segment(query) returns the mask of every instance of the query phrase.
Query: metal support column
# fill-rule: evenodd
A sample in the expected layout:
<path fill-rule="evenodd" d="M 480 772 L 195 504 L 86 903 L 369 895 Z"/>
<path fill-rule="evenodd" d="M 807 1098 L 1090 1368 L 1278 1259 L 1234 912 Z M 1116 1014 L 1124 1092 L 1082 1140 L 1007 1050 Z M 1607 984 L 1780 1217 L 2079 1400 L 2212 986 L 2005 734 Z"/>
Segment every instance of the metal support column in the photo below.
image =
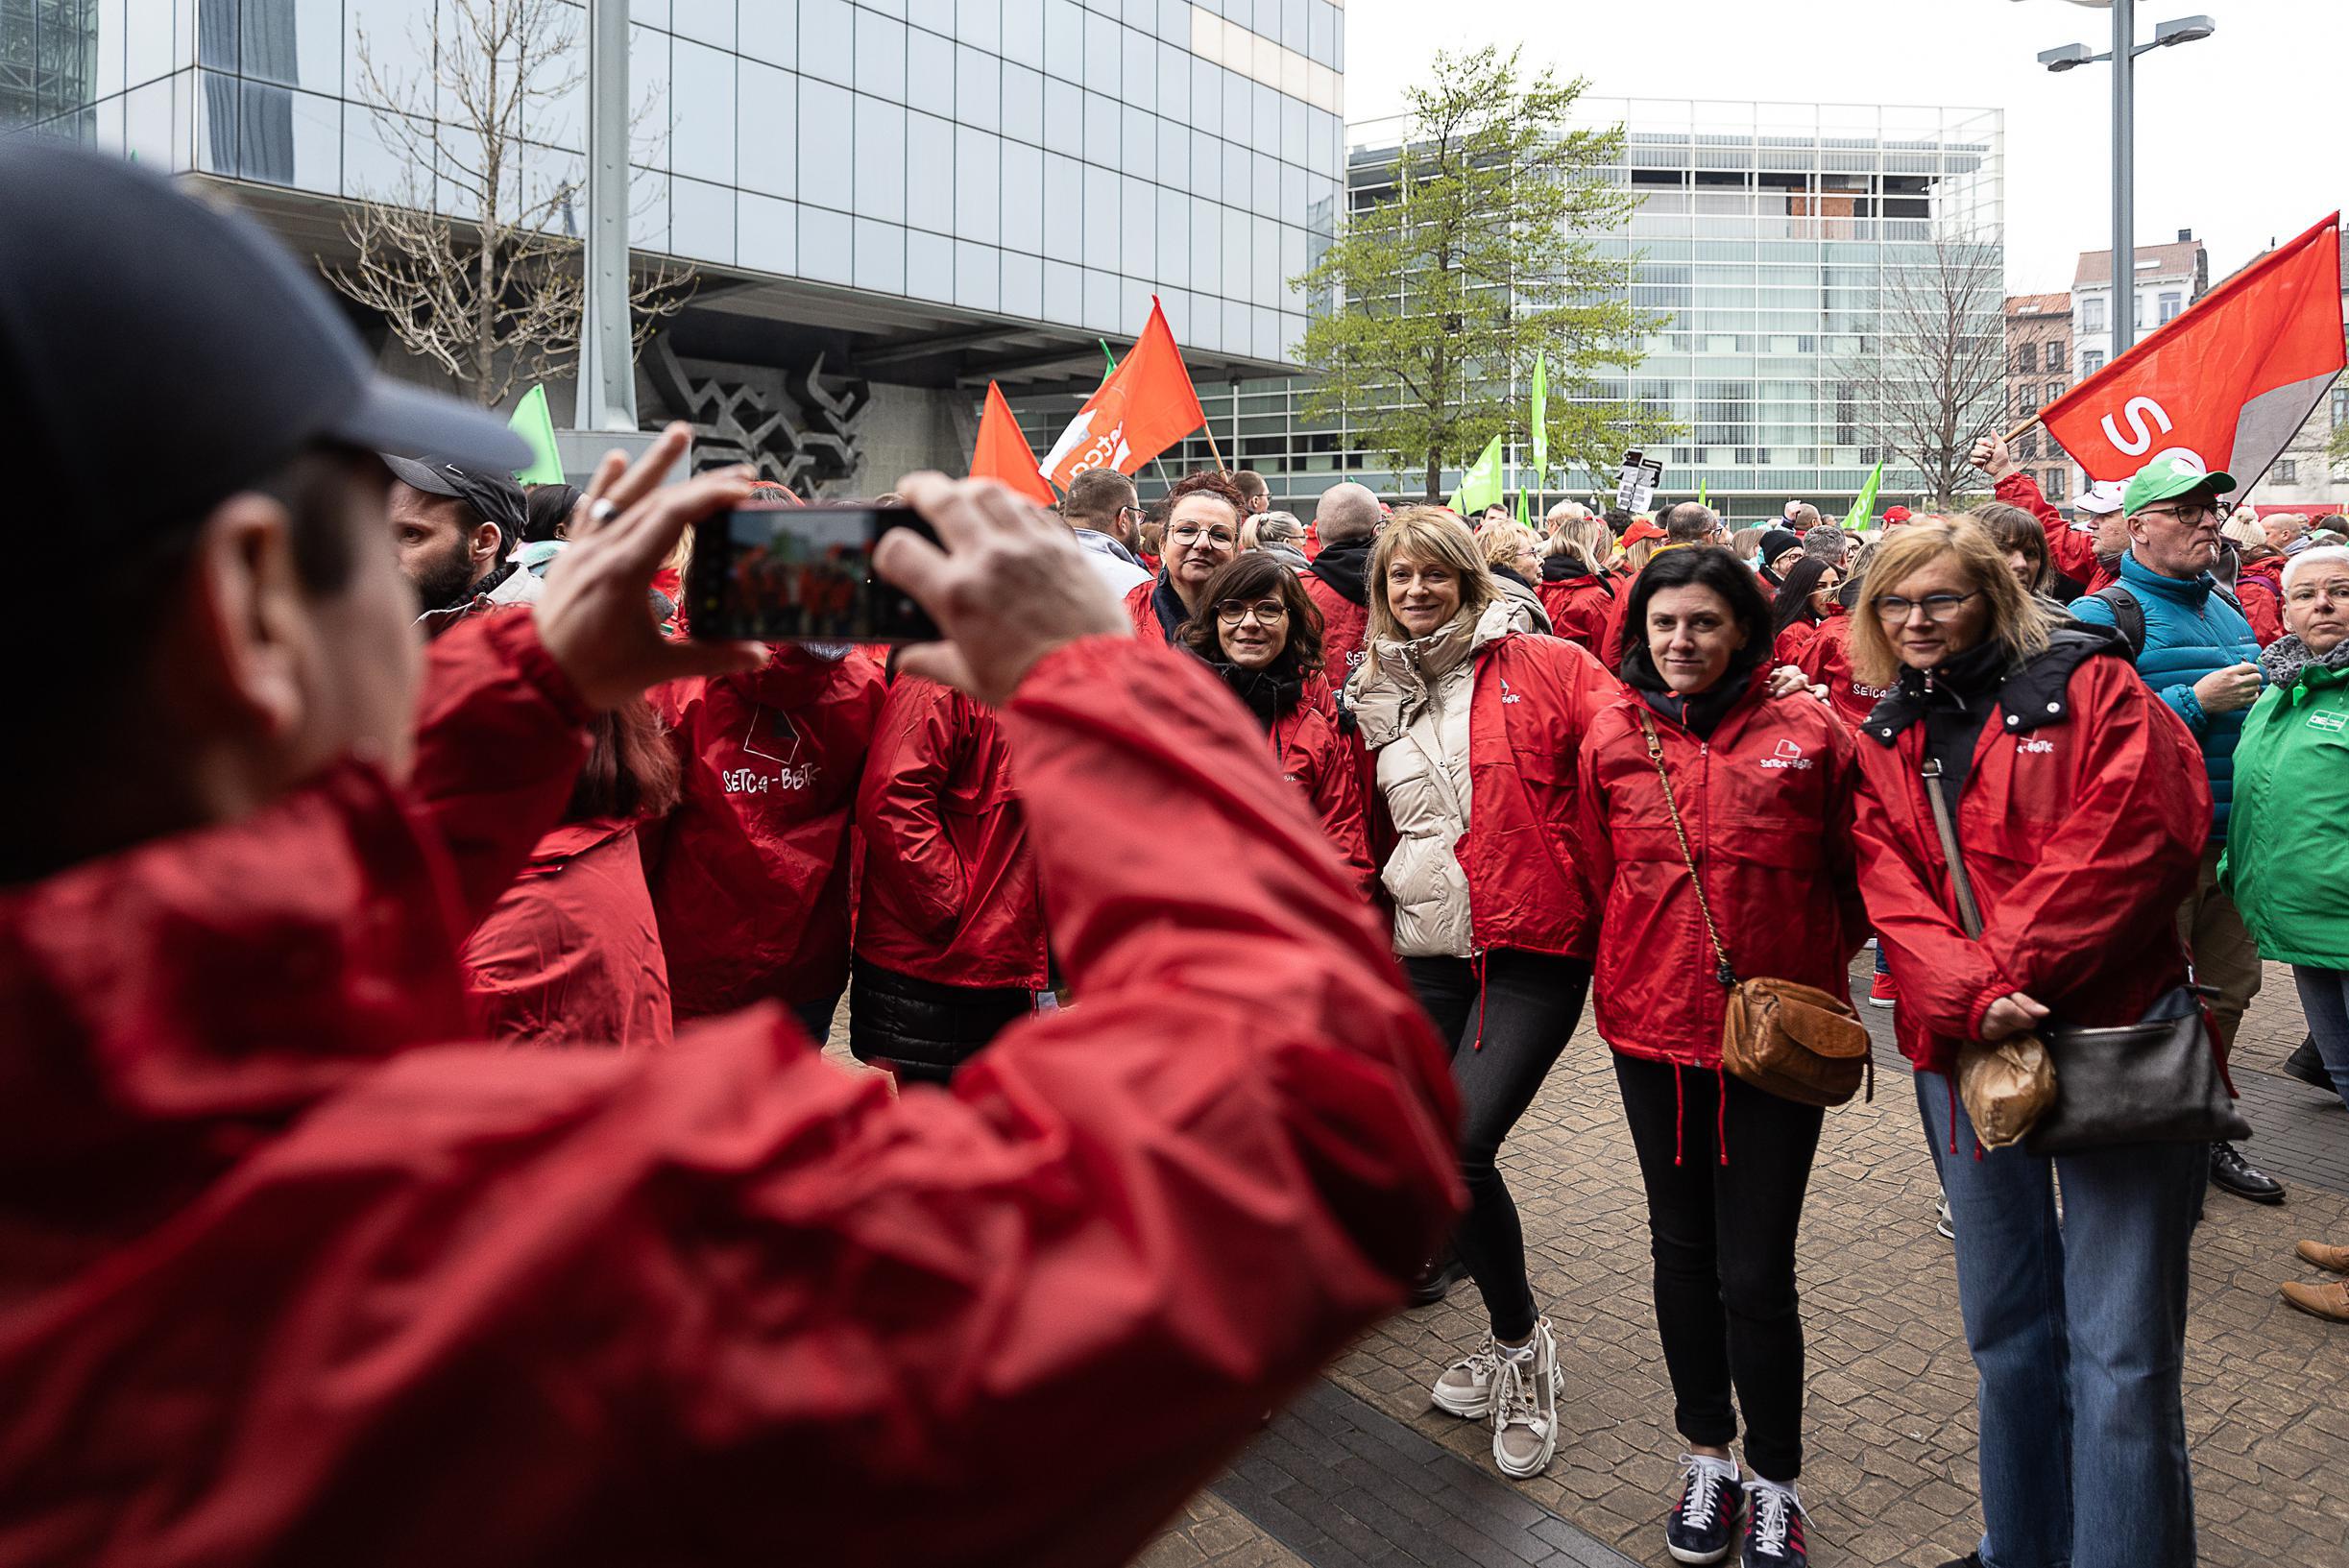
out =
<path fill-rule="evenodd" d="M 2133 144 L 2134 0 L 2113 0 L 2112 178 L 2112 254 L 2113 285 L 2112 359 L 2128 351 L 2136 339 L 2133 196 Z"/>
<path fill-rule="evenodd" d="M 588 0 L 586 236 L 583 260 L 586 293 L 577 386 L 576 425 L 581 430 L 636 432 L 639 427 L 629 302 L 630 212 L 628 64 L 629 20 L 627 0 Z"/>

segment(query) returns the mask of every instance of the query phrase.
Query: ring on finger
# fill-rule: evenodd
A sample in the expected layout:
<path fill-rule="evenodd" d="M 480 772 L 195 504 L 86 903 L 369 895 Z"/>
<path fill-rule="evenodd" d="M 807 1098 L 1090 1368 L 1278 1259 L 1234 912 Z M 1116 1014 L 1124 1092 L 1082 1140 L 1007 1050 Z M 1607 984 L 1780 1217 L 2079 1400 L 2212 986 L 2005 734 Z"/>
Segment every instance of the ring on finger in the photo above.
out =
<path fill-rule="evenodd" d="M 618 509 L 613 501 L 607 497 L 598 497 L 589 505 L 589 517 L 591 521 L 599 526 L 609 521 L 616 514 Z"/>

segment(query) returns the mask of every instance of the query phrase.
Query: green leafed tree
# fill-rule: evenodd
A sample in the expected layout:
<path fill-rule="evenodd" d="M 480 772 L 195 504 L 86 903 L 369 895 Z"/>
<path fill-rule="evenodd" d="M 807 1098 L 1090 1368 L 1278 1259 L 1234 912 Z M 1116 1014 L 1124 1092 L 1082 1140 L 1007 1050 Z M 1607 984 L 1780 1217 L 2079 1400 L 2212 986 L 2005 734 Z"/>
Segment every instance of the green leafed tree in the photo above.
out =
<path fill-rule="evenodd" d="M 1526 81 L 1516 53 L 1486 47 L 1465 55 L 1439 54 L 1409 93 L 1409 116 L 1388 190 L 1358 211 L 1299 285 L 1324 305 L 1310 324 L 1296 357 L 1319 374 L 1311 416 L 1343 419 L 1402 471 L 1423 467 L 1428 496 L 1441 495 L 1442 468 L 1467 460 L 1500 433 L 1527 435 L 1524 395 L 1538 353 L 1548 355 L 1548 451 L 1571 470 L 1609 472 L 1621 449 L 1677 434 L 1672 423 L 1639 404 L 1597 399 L 1594 372 L 1637 365 L 1640 339 L 1669 319 L 1632 307 L 1626 259 L 1602 255 L 1596 238 L 1624 229 L 1636 199 L 1603 171 L 1623 159 L 1624 128 L 1594 130 L 1569 124 L 1586 81 L 1560 82 L 1546 69 Z"/>

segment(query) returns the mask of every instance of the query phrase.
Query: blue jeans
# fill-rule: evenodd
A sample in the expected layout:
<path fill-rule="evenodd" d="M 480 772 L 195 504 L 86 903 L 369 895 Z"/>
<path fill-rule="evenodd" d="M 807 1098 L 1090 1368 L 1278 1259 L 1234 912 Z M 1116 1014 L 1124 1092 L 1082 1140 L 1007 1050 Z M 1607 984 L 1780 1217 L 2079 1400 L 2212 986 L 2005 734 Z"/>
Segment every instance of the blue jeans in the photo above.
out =
<path fill-rule="evenodd" d="M 2310 1029 L 2319 1054 L 2339 1095 L 2349 1103 L 2349 971 L 2296 965 L 2291 968 Z"/>
<path fill-rule="evenodd" d="M 2207 1179 L 2208 1146 L 2192 1143 L 2127 1146 L 2047 1159 L 2014 1146 L 1974 1156 L 1974 1131 L 1949 1076 L 1920 1072 L 1915 1079 L 1925 1128 L 1939 1152 L 1940 1175 L 1952 1211 L 1962 1316 L 1978 1377 L 1979 1480 L 1987 1530 L 1979 1548 L 1985 1568 L 2190 1568 L 2197 1552 L 2181 1387 L 2191 1237 Z M 2059 1224 L 2054 1191 L 2060 1181 L 2065 1211 Z"/>

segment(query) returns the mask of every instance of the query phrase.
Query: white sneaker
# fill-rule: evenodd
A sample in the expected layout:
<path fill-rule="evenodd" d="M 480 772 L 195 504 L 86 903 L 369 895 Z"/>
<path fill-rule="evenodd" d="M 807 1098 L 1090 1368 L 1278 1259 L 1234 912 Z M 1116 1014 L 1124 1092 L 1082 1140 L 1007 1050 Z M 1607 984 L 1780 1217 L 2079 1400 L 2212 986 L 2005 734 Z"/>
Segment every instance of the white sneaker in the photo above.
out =
<path fill-rule="evenodd" d="M 1431 1402 L 1441 1411 L 1466 1419 L 1486 1419 L 1490 1413 L 1500 1350 L 1489 1332 L 1475 1351 L 1447 1366 L 1431 1387 Z M 1562 1389 L 1562 1377 L 1552 1358 L 1552 1397 Z"/>
<path fill-rule="evenodd" d="M 1521 1352 L 1497 1352 L 1492 1395 L 1493 1455 L 1501 1473 L 1520 1480 L 1539 1474 L 1554 1457 L 1558 1429 L 1556 1403 L 1560 1381 L 1554 1334 L 1547 1318 L 1538 1321 L 1529 1345 Z"/>

